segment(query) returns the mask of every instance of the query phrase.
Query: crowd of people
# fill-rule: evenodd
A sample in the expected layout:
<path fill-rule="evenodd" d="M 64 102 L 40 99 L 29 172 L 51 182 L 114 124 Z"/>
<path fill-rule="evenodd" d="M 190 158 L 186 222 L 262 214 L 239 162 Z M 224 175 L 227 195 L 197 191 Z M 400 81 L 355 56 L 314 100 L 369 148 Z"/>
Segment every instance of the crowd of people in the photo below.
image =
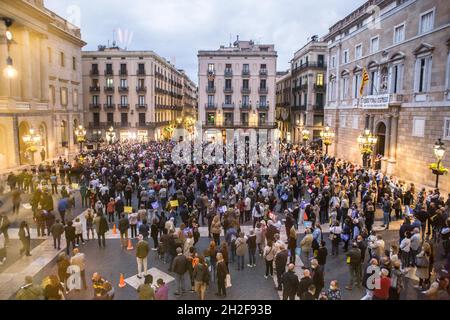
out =
<path fill-rule="evenodd" d="M 153 250 L 177 278 L 176 295 L 181 297 L 188 289 L 198 293 L 199 299 L 206 299 L 207 289 L 215 281 L 218 297 L 225 297 L 231 285 L 231 265 L 239 272 L 247 268 L 252 269 L 261 263 L 265 266 L 264 278 L 276 277 L 275 289 L 280 291 L 283 299 L 322 300 L 341 300 L 343 295 L 338 279 L 328 278 L 325 271 L 328 255 L 337 256 L 343 268 L 348 268 L 348 282 L 344 289 L 351 291 L 356 287 L 366 288 L 364 299 L 399 300 L 408 281 L 406 275 L 413 272 L 419 280 L 417 287 L 426 298 L 436 299 L 449 292 L 449 278 L 450 194 L 446 200 L 439 190 L 417 190 L 415 185 L 322 153 L 307 147 L 281 144 L 278 175 L 272 177 L 261 175 L 260 165 L 176 165 L 171 160 L 172 142 L 152 142 L 148 143 L 119 143 L 77 156 L 71 164 L 62 160 L 51 165 L 41 165 L 35 171 L 9 175 L 7 179 L 15 213 L 23 192 L 28 192 L 38 235 L 53 237 L 55 249 L 60 250 L 62 234 L 66 239 L 66 251 L 58 257 L 58 275 L 47 281 L 49 286 L 63 283 L 59 289 L 50 290 L 64 297 L 72 264 L 85 271 L 84 262 L 80 264 L 80 247 L 96 235 L 100 249 L 106 246 L 106 233 L 117 226 L 123 250 L 135 242 L 138 277 L 142 282 L 136 295 L 141 299 L 168 299 L 167 285 L 159 278 L 153 286 L 153 278 L 147 271 L 147 262 Z M 94 297 L 114 298 L 114 290 L 109 282 L 96 273 L 93 278 Z M 19 233 L 23 246 L 22 252 L 29 255 L 29 225 L 22 221 Z M 81 206 L 86 210 L 81 217 L 73 217 L 72 212 L 75 205 L 75 190 L 81 194 Z M 398 235 L 388 236 L 392 221 L 402 220 Z M 383 212 L 382 228 L 374 228 L 377 209 Z M 20 292 L 28 288 L 37 291 L 28 278 Z M 209 240 L 207 245 L 201 242 L 203 226 Z M 297 256 L 301 259 L 302 273 L 296 274 Z M 7 243 L 7 222 L 0 227 Z M 53 196 L 57 197 L 57 207 L 53 206 Z M 7 220 L 7 214 L 2 214 L 2 221 Z M 82 283 L 86 289 L 85 274 Z"/>

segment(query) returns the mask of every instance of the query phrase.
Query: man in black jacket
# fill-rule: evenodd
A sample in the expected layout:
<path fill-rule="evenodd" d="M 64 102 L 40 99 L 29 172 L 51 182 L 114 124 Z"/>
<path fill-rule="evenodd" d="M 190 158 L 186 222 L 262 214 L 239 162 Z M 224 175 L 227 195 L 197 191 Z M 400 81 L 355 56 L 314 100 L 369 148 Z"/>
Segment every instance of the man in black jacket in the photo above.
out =
<path fill-rule="evenodd" d="M 281 282 L 283 287 L 283 300 L 295 300 L 295 296 L 298 290 L 299 284 L 298 276 L 294 273 L 295 265 L 293 264 L 289 264 L 287 272 L 283 274 L 281 278 Z"/>
<path fill-rule="evenodd" d="M 280 245 L 280 251 L 276 254 L 275 261 L 275 265 L 278 283 L 278 287 L 276 287 L 278 291 L 282 291 L 282 280 L 281 280 L 283 275 L 286 271 L 286 267 L 288 259 L 288 252 L 285 247 L 284 245 Z"/>
<path fill-rule="evenodd" d="M 73 227 L 73 225 L 72 221 L 69 221 L 64 229 L 66 240 L 67 247 L 66 248 L 66 252 L 68 256 L 70 253 L 70 246 L 72 243 L 72 249 L 76 248 L 75 247 L 75 227 Z"/>
<path fill-rule="evenodd" d="M 125 214 L 122 214 L 118 224 L 118 227 L 120 234 L 121 243 L 123 248 L 127 247 L 128 233 L 128 231 L 129 227 L 130 227 L 128 218 L 125 217 Z"/>
<path fill-rule="evenodd" d="M 300 281 L 299 283 L 297 295 L 301 298 L 303 297 L 303 294 L 307 292 L 309 287 L 312 285 L 313 285 L 313 281 L 311 277 L 310 271 L 307 269 L 306 268 L 303 272 L 303 277 Z"/>
<path fill-rule="evenodd" d="M 321 291 L 324 286 L 324 270 L 323 266 L 319 265 L 319 264 L 316 258 L 311 261 L 312 273 L 312 279 L 314 284 L 316 288 L 314 297 L 317 299 L 318 298 Z"/>
<path fill-rule="evenodd" d="M 177 285 L 178 291 L 174 294 L 178 296 L 181 295 L 186 292 L 185 291 L 185 281 L 184 276 L 187 270 L 187 262 L 188 264 L 187 258 L 183 255 L 183 251 L 180 247 L 176 249 L 177 255 L 174 259 L 172 265 L 172 271 L 177 274 Z"/>

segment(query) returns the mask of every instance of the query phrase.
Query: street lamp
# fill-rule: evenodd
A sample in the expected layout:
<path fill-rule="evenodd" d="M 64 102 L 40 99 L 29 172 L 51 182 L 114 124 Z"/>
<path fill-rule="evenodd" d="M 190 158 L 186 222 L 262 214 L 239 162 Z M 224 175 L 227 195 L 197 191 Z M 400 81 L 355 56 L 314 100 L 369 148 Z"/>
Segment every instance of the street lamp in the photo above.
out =
<path fill-rule="evenodd" d="M 323 143 L 326 147 L 326 154 L 328 154 L 328 148 L 333 142 L 334 136 L 335 138 L 335 133 L 331 130 L 329 126 L 326 126 L 320 133 L 321 138 Z"/>
<path fill-rule="evenodd" d="M 75 129 L 75 134 L 77 138 L 77 142 L 79 143 L 80 147 L 80 153 L 82 153 L 82 146 L 83 142 L 85 142 L 86 133 L 87 133 L 85 128 L 81 125 L 79 125 L 78 128 Z"/>
<path fill-rule="evenodd" d="M 435 163 L 431 164 L 430 168 L 432 171 L 436 176 L 436 183 L 435 187 L 438 188 L 439 184 L 439 176 L 444 174 L 448 172 L 448 169 L 444 168 L 442 165 L 442 160 L 444 157 L 446 149 L 445 150 L 445 145 L 440 138 L 434 145 L 434 154 L 437 160 L 437 163 Z"/>
<path fill-rule="evenodd" d="M 362 156 L 363 166 L 364 168 L 368 166 L 368 164 L 371 154 L 372 156 L 374 146 L 377 144 L 378 138 L 371 133 L 369 129 L 365 129 L 363 133 L 359 135 L 357 139 Z"/>
<path fill-rule="evenodd" d="M 303 129 L 301 133 L 302 134 L 302 138 L 306 147 L 307 143 L 307 142 L 310 138 L 310 131 L 306 129 Z"/>
<path fill-rule="evenodd" d="M 23 136 L 22 139 L 26 147 L 26 152 L 30 153 L 31 154 L 31 158 L 34 164 L 34 153 L 37 152 L 37 146 L 41 141 L 41 136 L 38 134 L 36 134 L 34 128 L 30 128 L 29 130 L 29 134 Z"/>
<path fill-rule="evenodd" d="M 112 126 L 108 129 L 108 133 L 107 134 L 109 138 L 109 144 L 112 145 L 114 134 L 115 136 L 114 129 Z"/>
<path fill-rule="evenodd" d="M 6 61 L 6 66 L 4 70 L 3 71 L 4 76 L 8 79 L 12 79 L 16 77 L 17 75 L 17 71 L 14 66 L 13 64 L 13 60 L 9 54 L 10 46 L 13 41 L 13 35 L 11 31 L 9 29 L 13 23 L 13 20 L 8 18 L 3 18 L 6 28 L 5 35 L 8 55 Z"/>

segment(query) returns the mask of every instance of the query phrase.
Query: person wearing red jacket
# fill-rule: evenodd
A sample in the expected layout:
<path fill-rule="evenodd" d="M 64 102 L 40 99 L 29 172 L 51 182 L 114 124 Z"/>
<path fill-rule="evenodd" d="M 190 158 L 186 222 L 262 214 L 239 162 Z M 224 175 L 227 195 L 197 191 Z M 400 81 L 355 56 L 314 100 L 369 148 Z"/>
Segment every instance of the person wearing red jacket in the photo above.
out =
<path fill-rule="evenodd" d="M 388 276 L 390 272 L 386 269 L 382 269 L 379 281 L 379 285 L 378 286 L 377 280 L 372 300 L 387 300 L 389 297 L 389 292 L 391 284 L 391 280 Z"/>

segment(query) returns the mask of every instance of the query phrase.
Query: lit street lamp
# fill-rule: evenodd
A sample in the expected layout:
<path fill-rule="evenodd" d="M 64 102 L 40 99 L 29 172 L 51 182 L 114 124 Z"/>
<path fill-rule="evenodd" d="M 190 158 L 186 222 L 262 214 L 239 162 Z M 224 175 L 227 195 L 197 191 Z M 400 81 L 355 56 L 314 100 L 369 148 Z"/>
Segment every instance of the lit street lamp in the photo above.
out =
<path fill-rule="evenodd" d="M 302 138 L 304 142 L 305 147 L 307 144 L 307 142 L 310 138 L 310 131 L 306 129 L 303 129 L 301 133 L 302 134 Z"/>
<path fill-rule="evenodd" d="M 372 134 L 369 129 L 365 129 L 364 131 L 357 139 L 362 156 L 363 166 L 364 168 L 368 167 L 370 158 L 371 154 L 372 155 L 374 147 L 378 141 L 377 137 Z"/>
<path fill-rule="evenodd" d="M 335 133 L 331 130 L 329 126 L 326 126 L 320 133 L 320 134 L 322 141 L 326 148 L 326 154 L 328 154 L 328 148 L 333 142 L 334 136 L 335 138 Z"/>
<path fill-rule="evenodd" d="M 436 176 L 436 183 L 435 187 L 438 188 L 439 186 L 439 176 L 444 174 L 448 172 L 448 169 L 444 168 L 442 164 L 442 161 L 444 157 L 446 149 L 445 148 L 445 144 L 440 140 L 442 139 L 438 139 L 434 146 L 434 154 L 437 160 L 437 163 L 430 164 L 430 168 L 432 171 Z"/>
<path fill-rule="evenodd" d="M 7 49 L 8 55 L 6 61 L 6 66 L 3 72 L 4 77 L 8 79 L 14 79 L 17 75 L 17 71 L 14 66 L 13 64 L 13 60 L 10 55 L 9 57 L 10 46 L 13 42 L 13 35 L 9 28 L 10 28 L 13 23 L 13 20 L 9 18 L 0 18 L 4 21 L 6 28 L 5 34 L 4 35 L 6 39 Z"/>
<path fill-rule="evenodd" d="M 75 129 L 75 134 L 77 138 L 77 142 L 79 143 L 80 147 L 80 153 L 82 153 L 82 146 L 83 142 L 85 142 L 86 133 L 87 133 L 85 128 L 81 125 L 79 125 L 78 128 Z"/>

